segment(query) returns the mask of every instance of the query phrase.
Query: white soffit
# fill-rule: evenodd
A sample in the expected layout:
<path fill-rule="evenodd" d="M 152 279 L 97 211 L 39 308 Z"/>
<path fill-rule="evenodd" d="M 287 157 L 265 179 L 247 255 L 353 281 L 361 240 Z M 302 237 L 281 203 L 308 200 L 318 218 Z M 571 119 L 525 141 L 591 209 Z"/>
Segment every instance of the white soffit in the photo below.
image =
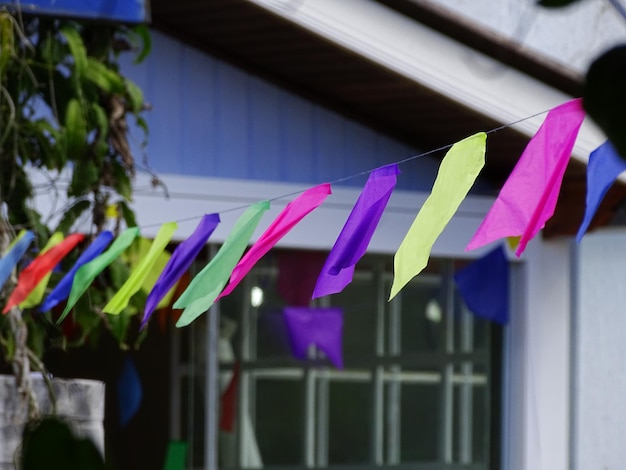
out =
<path fill-rule="evenodd" d="M 415 21 L 371 0 L 247 0 L 338 45 L 408 78 L 503 124 L 508 124 L 552 108 L 572 98 L 564 93 L 540 81 L 509 67 Z M 587 118 L 574 147 L 574 157 L 586 163 L 589 153 L 605 140 L 603 133 Z M 513 127 L 529 137 L 533 137 L 546 115 L 542 115 L 517 123 Z"/>

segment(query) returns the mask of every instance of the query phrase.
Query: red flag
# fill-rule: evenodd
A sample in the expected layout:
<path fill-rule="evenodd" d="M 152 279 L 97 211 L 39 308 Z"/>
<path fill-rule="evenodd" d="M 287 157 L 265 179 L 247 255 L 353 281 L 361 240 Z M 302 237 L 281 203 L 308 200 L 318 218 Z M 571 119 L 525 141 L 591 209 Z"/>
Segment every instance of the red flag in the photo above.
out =
<path fill-rule="evenodd" d="M 230 433 L 234 431 L 236 412 L 236 401 L 239 377 L 240 366 L 239 362 L 235 362 L 231 379 L 229 384 L 221 397 L 221 417 L 219 426 L 220 430 Z"/>
<path fill-rule="evenodd" d="M 72 234 L 63 241 L 38 257 L 25 268 L 20 274 L 18 279 L 18 283 L 11 295 L 3 311 L 4 315 L 13 307 L 24 301 L 32 291 L 48 272 L 52 271 L 61 260 L 79 243 L 85 239 L 84 234 Z"/>

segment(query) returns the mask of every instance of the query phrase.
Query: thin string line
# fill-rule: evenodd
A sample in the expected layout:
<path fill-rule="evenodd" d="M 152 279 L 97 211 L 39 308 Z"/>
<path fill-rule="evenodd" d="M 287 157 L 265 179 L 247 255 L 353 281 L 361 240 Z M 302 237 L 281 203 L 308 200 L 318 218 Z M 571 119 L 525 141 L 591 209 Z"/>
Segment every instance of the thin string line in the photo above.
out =
<path fill-rule="evenodd" d="M 445 145 L 405 158 L 401 160 L 383 165 L 387 166 L 395 164 L 401 165 L 417 159 L 429 156 L 439 152 L 447 150 L 453 147 L 454 143 Z M 548 109 L 492 129 L 485 132 L 487 135 L 495 133 L 544 114 L 551 110 Z M 381 167 L 377 167 L 328 182 L 329 185 L 334 185 L 370 174 Z M 295 191 L 267 199 L 268 203 L 302 194 L 309 188 L 301 190 Z M 217 212 L 217 214 L 223 214 L 243 210 L 249 207 L 251 204 L 245 204 Z M 182 223 L 201 219 L 204 215 L 198 215 L 174 220 L 171 222 Z M 140 229 L 159 227 L 162 223 L 139 225 Z M 155 177 L 155 173 L 152 170 L 144 167 L 144 165 L 136 165 L 141 169 Z M 19 227 L 24 228 L 31 224 L 24 224 Z"/>
<path fill-rule="evenodd" d="M 448 150 L 454 146 L 456 142 L 454 143 L 441 146 L 422 153 L 411 156 L 401 160 L 383 165 L 387 166 L 395 164 L 399 165 L 443 151 Z M 534 118 L 549 112 L 552 108 L 534 114 L 486 131 L 485 134 L 490 135 L 516 125 L 520 123 Z M 367 170 L 331 181 L 326 184 L 334 185 L 369 174 L 381 167 L 377 167 L 372 169 Z M 309 188 L 266 199 L 270 202 L 295 196 L 301 194 Z M 217 212 L 217 214 L 222 214 L 247 209 L 251 204 L 246 204 Z M 181 223 L 197 220 L 204 216 L 200 215 L 175 220 L 172 222 Z M 149 228 L 158 227 L 162 225 L 161 223 L 155 223 L 153 224 L 141 225 L 140 228 Z"/>

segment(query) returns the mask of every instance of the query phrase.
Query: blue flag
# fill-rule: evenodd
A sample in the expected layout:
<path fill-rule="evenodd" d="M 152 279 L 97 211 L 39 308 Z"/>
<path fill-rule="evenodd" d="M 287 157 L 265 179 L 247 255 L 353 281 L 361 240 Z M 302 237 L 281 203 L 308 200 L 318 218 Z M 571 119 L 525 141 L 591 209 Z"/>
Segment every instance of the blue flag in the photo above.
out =
<path fill-rule="evenodd" d="M 586 208 L 584 218 L 579 230 L 576 239 L 579 244 L 589 226 L 598 207 L 607 192 L 620 173 L 626 170 L 626 162 L 619 155 L 609 141 L 607 141 L 591 153 L 587 168 L 587 189 Z"/>
<path fill-rule="evenodd" d="M 29 246 L 34 239 L 34 235 L 32 231 L 27 231 L 6 254 L 5 256 L 0 259 L 0 289 L 2 288 L 10 276 L 12 271 L 22 257 L 23 257 Z"/>
<path fill-rule="evenodd" d="M 508 323 L 509 297 L 509 266 L 504 247 L 500 246 L 455 273 L 454 280 L 463 299 L 471 312 L 480 317 L 502 324 Z"/>
<path fill-rule="evenodd" d="M 50 310 L 62 301 L 69 297 L 75 275 L 79 268 L 90 261 L 94 259 L 104 251 L 114 237 L 113 233 L 109 231 L 102 231 L 96 238 L 80 256 L 76 262 L 70 270 L 49 294 L 39 309 L 42 313 Z"/>

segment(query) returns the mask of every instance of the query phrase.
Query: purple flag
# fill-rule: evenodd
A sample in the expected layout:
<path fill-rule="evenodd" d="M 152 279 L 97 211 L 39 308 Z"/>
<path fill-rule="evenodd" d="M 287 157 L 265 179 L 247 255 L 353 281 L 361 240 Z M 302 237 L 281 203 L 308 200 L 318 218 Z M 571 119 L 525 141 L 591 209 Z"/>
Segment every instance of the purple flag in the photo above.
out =
<path fill-rule="evenodd" d="M 210 236 L 220 222 L 219 214 L 209 214 L 204 216 L 193 233 L 175 249 L 172 255 L 147 298 L 144 315 L 141 325 L 142 330 L 144 328 L 153 312 L 161 300 L 180 278 L 189 268 L 201 250 L 206 244 Z"/>
<path fill-rule="evenodd" d="M 626 171 L 626 163 L 616 151 L 609 141 L 607 141 L 591 153 L 587 168 L 587 187 L 586 208 L 584 218 L 577 235 L 577 241 L 579 244 L 589 226 L 598 207 L 607 192 L 621 172 Z"/>
<path fill-rule="evenodd" d="M 69 297 L 74 279 L 76 273 L 80 267 L 94 259 L 103 252 L 110 243 L 114 236 L 112 232 L 108 231 L 104 231 L 99 234 L 81 255 L 70 270 L 62 279 L 50 293 L 40 307 L 39 311 L 44 312 L 49 311 L 61 302 L 65 300 Z"/>
<path fill-rule="evenodd" d="M 509 265 L 504 248 L 502 245 L 455 273 L 454 278 L 457 287 L 467 306 L 475 315 L 503 324 L 508 323 L 509 297 Z"/>
<path fill-rule="evenodd" d="M 308 347 L 312 344 L 325 353 L 329 360 L 338 368 L 343 368 L 342 347 L 343 317 L 342 309 L 337 307 L 325 308 L 285 307 L 283 311 L 285 321 L 291 342 L 293 354 L 296 358 L 306 360 Z"/>
<path fill-rule="evenodd" d="M 316 298 L 340 292 L 352 281 L 355 265 L 365 253 L 395 186 L 399 172 L 398 164 L 391 164 L 374 170 L 370 175 L 363 190 L 347 220 L 326 261 L 317 281 L 312 298 Z"/>

